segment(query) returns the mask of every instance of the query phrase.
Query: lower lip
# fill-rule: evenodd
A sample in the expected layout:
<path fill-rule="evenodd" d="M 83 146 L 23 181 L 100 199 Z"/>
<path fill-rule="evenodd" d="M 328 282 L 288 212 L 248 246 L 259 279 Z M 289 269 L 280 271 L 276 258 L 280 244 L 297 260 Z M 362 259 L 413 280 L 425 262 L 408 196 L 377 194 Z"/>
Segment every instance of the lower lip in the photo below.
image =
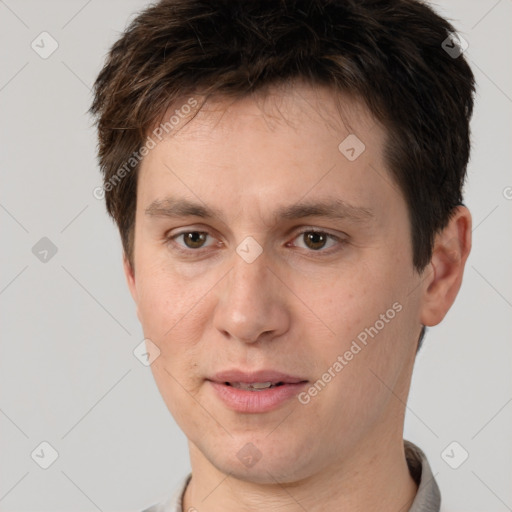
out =
<path fill-rule="evenodd" d="M 250 391 L 233 387 L 219 382 L 208 381 L 212 386 L 221 400 L 230 408 L 238 412 L 249 413 L 261 413 L 270 411 L 277 408 L 288 400 L 296 396 L 308 382 L 304 382 L 293 384 L 284 384 L 276 387 L 258 391 Z"/>

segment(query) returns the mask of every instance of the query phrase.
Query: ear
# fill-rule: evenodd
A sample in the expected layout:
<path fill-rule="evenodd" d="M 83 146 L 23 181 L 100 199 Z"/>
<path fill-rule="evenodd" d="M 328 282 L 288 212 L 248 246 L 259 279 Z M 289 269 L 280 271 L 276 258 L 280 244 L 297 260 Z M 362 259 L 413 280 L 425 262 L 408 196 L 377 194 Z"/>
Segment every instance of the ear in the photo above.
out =
<path fill-rule="evenodd" d="M 137 316 L 140 322 L 140 319 L 138 305 L 138 296 L 136 283 L 135 278 L 134 270 L 125 253 L 123 253 L 123 267 L 126 280 L 132 297 L 136 305 L 137 309 Z"/>
<path fill-rule="evenodd" d="M 428 326 L 434 326 L 441 322 L 452 305 L 461 286 L 465 264 L 471 249 L 471 230 L 472 224 L 470 211 L 465 206 L 458 206 L 446 227 L 436 235 L 430 264 L 425 269 L 425 281 L 422 295 L 421 324 Z"/>

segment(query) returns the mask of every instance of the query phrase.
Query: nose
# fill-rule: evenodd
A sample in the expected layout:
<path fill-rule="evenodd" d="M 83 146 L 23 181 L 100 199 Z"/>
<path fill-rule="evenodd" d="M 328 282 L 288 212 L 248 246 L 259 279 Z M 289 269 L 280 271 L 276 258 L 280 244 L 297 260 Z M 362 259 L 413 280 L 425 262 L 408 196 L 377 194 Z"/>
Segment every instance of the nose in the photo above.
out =
<path fill-rule="evenodd" d="M 254 343 L 260 340 L 270 340 L 280 336 L 288 330 L 290 325 L 290 313 L 286 300 L 286 288 L 281 281 L 269 267 L 264 253 L 249 264 L 236 254 L 234 256 L 234 266 L 223 281 L 222 287 L 220 288 L 213 321 L 214 327 L 227 338 L 240 341 L 244 343 Z"/>

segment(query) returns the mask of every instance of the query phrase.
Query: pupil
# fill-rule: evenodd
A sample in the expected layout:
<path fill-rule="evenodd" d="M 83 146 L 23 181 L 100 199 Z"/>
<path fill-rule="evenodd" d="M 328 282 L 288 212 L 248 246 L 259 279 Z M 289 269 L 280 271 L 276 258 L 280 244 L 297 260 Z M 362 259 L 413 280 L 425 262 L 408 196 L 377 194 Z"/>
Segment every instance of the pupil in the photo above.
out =
<path fill-rule="evenodd" d="M 313 249 L 319 249 L 325 245 L 325 238 L 326 238 L 322 233 L 312 232 L 311 232 L 306 234 L 308 242 L 312 242 L 310 243 L 314 246 L 310 247 Z"/>

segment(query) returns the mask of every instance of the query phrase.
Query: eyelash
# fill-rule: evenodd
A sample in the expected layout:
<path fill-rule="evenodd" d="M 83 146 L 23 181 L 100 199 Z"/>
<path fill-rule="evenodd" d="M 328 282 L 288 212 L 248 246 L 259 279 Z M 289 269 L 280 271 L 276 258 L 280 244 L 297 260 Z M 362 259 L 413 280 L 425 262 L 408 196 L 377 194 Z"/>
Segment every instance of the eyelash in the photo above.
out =
<path fill-rule="evenodd" d="M 335 247 L 325 250 L 322 248 L 317 250 L 305 249 L 308 253 L 319 254 L 326 256 L 330 255 L 342 249 L 347 241 L 339 237 L 328 232 L 312 228 L 308 228 L 296 233 L 292 240 L 294 240 L 307 233 L 311 233 L 325 235 L 330 239 L 336 241 L 339 247 Z M 166 238 L 165 243 L 173 249 L 186 256 L 194 256 L 202 253 L 208 249 L 203 247 L 197 249 L 185 248 L 177 243 L 175 240 L 184 235 L 191 233 L 195 233 L 204 234 L 208 236 L 211 236 L 209 232 L 197 230 L 189 230 L 183 231 Z"/>

